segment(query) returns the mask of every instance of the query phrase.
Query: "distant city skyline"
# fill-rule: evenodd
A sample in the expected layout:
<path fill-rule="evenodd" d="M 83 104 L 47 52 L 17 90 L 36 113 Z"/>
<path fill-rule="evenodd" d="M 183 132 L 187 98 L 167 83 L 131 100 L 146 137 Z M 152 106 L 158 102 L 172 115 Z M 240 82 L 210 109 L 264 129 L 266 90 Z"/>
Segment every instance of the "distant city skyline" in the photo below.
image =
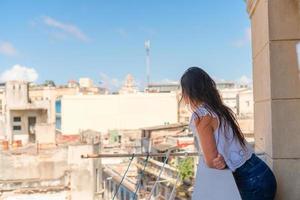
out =
<path fill-rule="evenodd" d="M 52 80 L 59 84 L 63 84 L 72 79 L 77 80 L 81 77 L 90 77 L 96 83 L 106 83 L 120 88 L 126 75 L 130 73 L 134 76 L 138 85 L 143 86 L 146 82 L 146 53 L 144 47 L 144 41 L 151 40 L 151 82 L 173 82 L 178 80 L 185 69 L 191 66 L 201 66 L 213 77 L 217 80 L 221 79 L 246 82 L 251 82 L 252 73 L 251 64 L 250 26 L 245 3 L 241 1 L 235 1 L 230 4 L 225 0 L 217 2 L 205 1 L 206 2 L 194 1 L 187 2 L 177 1 L 129 1 L 117 2 L 93 1 L 83 2 L 46 0 L 42 2 L 31 1 L 22 2 L 0 0 L 0 82 L 12 79 L 24 79 L 40 83 L 46 80 Z M 18 15 L 11 15 L 11 9 L 18 10 Z"/>

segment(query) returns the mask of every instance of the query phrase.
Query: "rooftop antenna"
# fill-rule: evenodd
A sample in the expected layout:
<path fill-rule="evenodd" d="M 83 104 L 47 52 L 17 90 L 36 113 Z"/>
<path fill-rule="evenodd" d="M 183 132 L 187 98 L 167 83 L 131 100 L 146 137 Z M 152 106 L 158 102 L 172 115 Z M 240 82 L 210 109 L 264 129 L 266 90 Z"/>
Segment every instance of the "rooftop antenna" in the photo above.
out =
<path fill-rule="evenodd" d="M 150 40 L 146 40 L 144 44 L 145 45 L 146 55 L 146 65 L 147 81 L 147 87 L 149 87 L 150 81 Z"/>

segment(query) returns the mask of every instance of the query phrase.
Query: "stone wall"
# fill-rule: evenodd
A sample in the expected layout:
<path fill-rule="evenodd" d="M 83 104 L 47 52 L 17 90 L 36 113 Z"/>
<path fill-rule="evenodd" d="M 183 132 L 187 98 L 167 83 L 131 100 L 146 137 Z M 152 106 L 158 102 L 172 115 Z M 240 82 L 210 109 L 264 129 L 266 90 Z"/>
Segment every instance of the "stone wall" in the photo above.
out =
<path fill-rule="evenodd" d="M 300 91 L 299 62 L 296 48 L 300 41 L 300 23 L 299 0 L 248 0 L 248 10 L 251 20 L 252 38 L 253 78 L 255 107 L 254 108 L 254 128 L 256 148 L 265 151 L 267 161 L 275 173 L 277 179 L 278 185 L 277 199 L 299 199 L 300 195 L 300 127 L 299 119 L 300 113 Z"/>

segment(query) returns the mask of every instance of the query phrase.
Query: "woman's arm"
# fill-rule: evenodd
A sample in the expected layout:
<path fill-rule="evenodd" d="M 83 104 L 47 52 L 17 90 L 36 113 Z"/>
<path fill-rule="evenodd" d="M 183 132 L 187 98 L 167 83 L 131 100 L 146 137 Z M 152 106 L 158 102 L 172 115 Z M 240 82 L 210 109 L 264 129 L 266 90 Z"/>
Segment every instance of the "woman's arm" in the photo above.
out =
<path fill-rule="evenodd" d="M 205 117 L 197 118 L 195 119 L 195 123 L 200 140 L 202 149 L 204 156 L 205 161 L 208 167 L 212 168 L 223 169 L 224 169 L 226 165 L 222 156 L 218 153 L 215 139 L 214 132 L 218 123 L 216 119 L 210 116 L 203 116 Z"/>

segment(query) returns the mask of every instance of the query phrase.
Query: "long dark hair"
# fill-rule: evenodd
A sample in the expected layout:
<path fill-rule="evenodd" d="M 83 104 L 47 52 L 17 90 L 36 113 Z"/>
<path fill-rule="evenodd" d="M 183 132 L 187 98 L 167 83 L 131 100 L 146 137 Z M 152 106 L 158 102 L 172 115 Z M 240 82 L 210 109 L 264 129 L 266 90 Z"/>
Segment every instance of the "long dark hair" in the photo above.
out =
<path fill-rule="evenodd" d="M 180 80 L 181 84 L 182 96 L 181 101 L 184 96 L 188 98 L 191 102 L 196 103 L 203 103 L 217 115 L 219 119 L 220 126 L 223 126 L 224 128 L 228 128 L 228 124 L 232 128 L 234 135 L 244 147 L 245 145 L 245 139 L 232 110 L 224 104 L 218 91 L 216 85 L 215 81 L 202 69 L 198 67 L 191 67 L 185 71 Z"/>

